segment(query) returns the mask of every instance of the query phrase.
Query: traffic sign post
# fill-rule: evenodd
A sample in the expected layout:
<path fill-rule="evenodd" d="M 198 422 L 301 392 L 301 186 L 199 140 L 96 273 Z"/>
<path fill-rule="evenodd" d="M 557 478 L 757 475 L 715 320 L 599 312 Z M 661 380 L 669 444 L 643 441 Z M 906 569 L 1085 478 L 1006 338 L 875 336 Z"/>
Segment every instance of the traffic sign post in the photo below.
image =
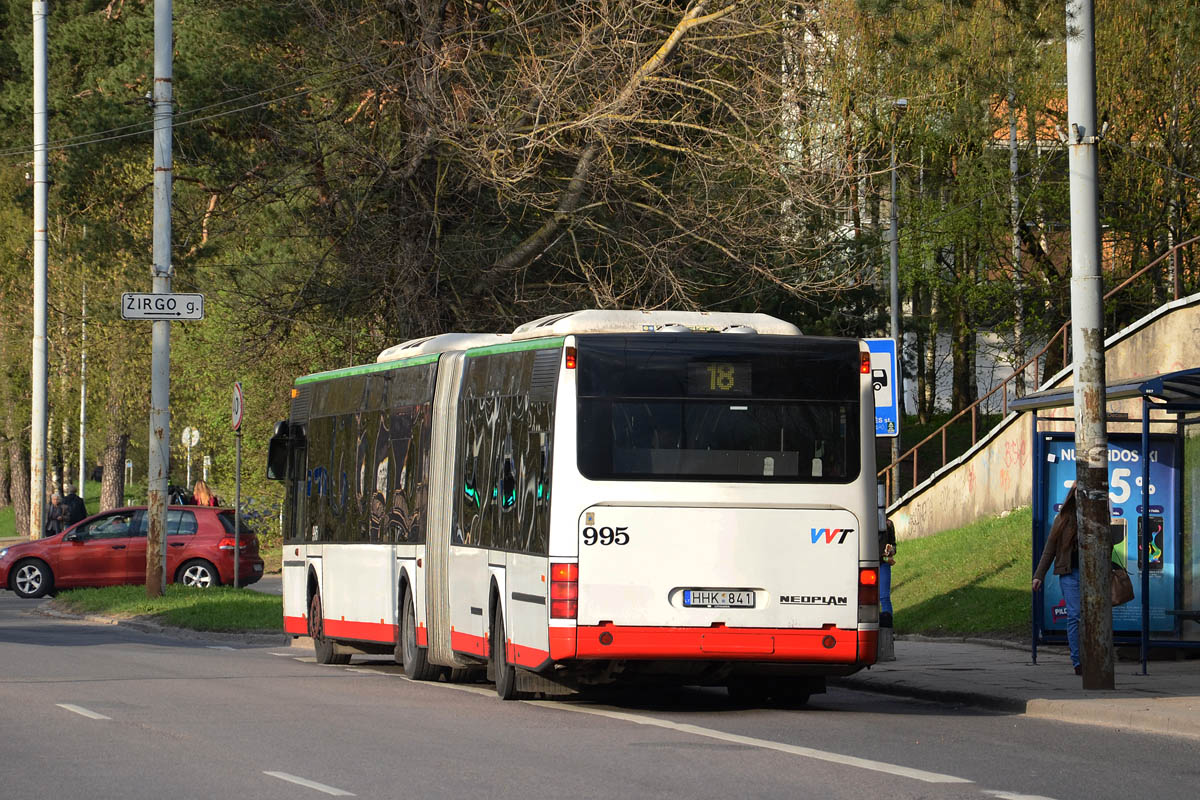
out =
<path fill-rule="evenodd" d="M 187 454 L 186 489 L 190 491 L 192 485 L 191 478 L 191 449 L 198 443 L 200 436 L 198 429 L 189 426 L 184 428 L 181 439 L 186 449 Z"/>
<path fill-rule="evenodd" d="M 900 421 L 896 375 L 897 365 L 895 340 L 890 338 L 866 339 L 870 353 L 872 384 L 874 392 L 876 437 L 890 438 L 899 437 Z"/>
<path fill-rule="evenodd" d="M 181 294 L 175 293 L 123 293 L 121 307 L 122 318 L 126 320 L 162 320 L 171 321 L 200 320 L 204 318 L 204 295 L 194 293 Z"/>

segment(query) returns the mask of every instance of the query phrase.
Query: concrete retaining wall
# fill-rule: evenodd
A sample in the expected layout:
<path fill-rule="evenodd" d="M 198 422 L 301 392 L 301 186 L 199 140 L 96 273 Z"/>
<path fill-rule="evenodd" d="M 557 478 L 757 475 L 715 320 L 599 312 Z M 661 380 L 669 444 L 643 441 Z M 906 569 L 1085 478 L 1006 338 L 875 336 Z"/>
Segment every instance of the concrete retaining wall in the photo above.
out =
<path fill-rule="evenodd" d="M 887 509 L 900 539 L 917 538 L 964 525 L 981 518 L 1032 504 L 1032 415 L 1028 412 L 1010 415 L 970 450 L 947 465 Z M 1200 293 L 1166 305 L 1106 340 L 1106 381 L 1111 384 L 1200 366 Z M 1127 411 L 1134 420 L 1140 418 L 1140 400 L 1109 404 L 1110 411 Z M 1072 374 L 1068 368 L 1045 382 L 1040 389 L 1072 385 Z M 1073 419 L 1073 408 L 1043 410 L 1039 413 Z M 1141 430 L 1137 425 L 1112 425 L 1109 430 Z M 1049 430 L 1054 425 L 1042 423 L 1042 430 Z M 1070 431 L 1070 423 L 1061 427 Z"/>

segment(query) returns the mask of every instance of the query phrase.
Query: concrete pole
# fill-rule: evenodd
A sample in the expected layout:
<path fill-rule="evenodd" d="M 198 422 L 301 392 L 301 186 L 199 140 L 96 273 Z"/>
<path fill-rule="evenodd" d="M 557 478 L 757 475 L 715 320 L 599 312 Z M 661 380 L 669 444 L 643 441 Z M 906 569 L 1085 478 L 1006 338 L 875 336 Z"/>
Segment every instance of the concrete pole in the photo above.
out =
<path fill-rule="evenodd" d="M 1071 307 L 1073 325 L 1076 476 L 1081 579 L 1081 660 L 1084 689 L 1114 689 L 1114 667 L 1110 581 L 1111 546 L 1109 528 L 1104 335 L 1102 304 L 1101 250 L 1098 217 L 1098 167 L 1095 98 L 1094 0 L 1068 0 L 1066 7 L 1071 237 L 1072 268 Z"/>
<path fill-rule="evenodd" d="M 154 154 L 153 267 L 153 293 L 165 294 L 171 292 L 171 199 L 172 193 L 173 49 L 172 0 L 154 0 L 154 124 L 153 147 Z M 169 398 L 169 367 L 170 321 L 156 319 L 152 324 L 152 361 L 147 484 L 148 488 L 148 524 L 146 579 L 147 597 L 158 597 L 166 590 L 165 550 L 166 510 L 170 441 Z"/>
<path fill-rule="evenodd" d="M 1025 361 L 1024 344 L 1024 330 L 1023 279 L 1021 268 L 1020 221 L 1019 164 L 1017 138 L 1017 121 L 1015 92 L 1010 85 L 1008 97 L 1009 113 L 1009 155 L 1010 189 L 1011 256 L 1015 302 L 1014 339 L 1014 361 L 1019 365 Z M 1015 390 L 1018 397 L 1023 396 L 1025 392 L 1025 382 L 1024 369 L 1015 376 Z M 1012 72 L 1012 66 L 1010 62 L 1010 82 L 1015 81 Z"/>
<path fill-rule="evenodd" d="M 33 263 L 34 293 L 31 382 L 30 494 L 30 527 L 28 533 L 32 540 L 44 535 L 46 510 L 45 477 L 47 433 L 47 272 L 48 252 L 47 229 L 48 183 L 47 156 L 48 131 L 47 54 L 47 3 L 42 0 L 34 0 L 32 7 L 34 70 L 33 81 L 33 177 L 34 199 Z"/>
<path fill-rule="evenodd" d="M 81 343 L 79 443 L 78 478 L 78 491 L 81 499 L 86 499 L 86 492 L 85 483 L 87 475 L 86 444 L 86 385 L 86 316 L 87 310 L 86 299 L 86 292 L 87 288 L 85 275 L 82 287 L 81 318 Z"/>
<path fill-rule="evenodd" d="M 890 278 L 890 337 L 894 340 L 896 349 L 896 361 L 894 378 L 897 395 L 897 422 L 901 421 L 904 411 L 904 392 L 903 344 L 900 323 L 900 298 L 898 280 L 898 209 L 896 135 L 894 123 L 892 132 L 890 152 L 890 180 L 889 243 Z M 892 461 L 895 466 L 892 483 L 893 489 L 893 499 L 900 495 L 900 438 L 898 434 L 892 440 Z M 893 121 L 898 120 L 899 116 L 907 107 L 907 99 L 901 98 L 896 101 L 893 111 Z"/>

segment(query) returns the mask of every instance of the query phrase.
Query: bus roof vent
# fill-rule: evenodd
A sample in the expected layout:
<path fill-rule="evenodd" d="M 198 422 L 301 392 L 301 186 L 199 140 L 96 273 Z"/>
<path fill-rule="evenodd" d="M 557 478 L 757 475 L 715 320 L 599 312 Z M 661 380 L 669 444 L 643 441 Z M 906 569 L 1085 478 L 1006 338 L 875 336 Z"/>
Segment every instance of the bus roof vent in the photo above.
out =
<path fill-rule="evenodd" d="M 512 338 L 505 334 L 447 333 L 412 340 L 388 348 L 381 352 L 377 358 L 377 363 L 451 351 L 465 350 L 471 348 L 508 343 Z"/>
<path fill-rule="evenodd" d="M 517 341 L 544 337 L 594 333 L 636 333 L 679 330 L 698 332 L 755 332 L 766 335 L 800 335 L 801 331 L 795 325 L 765 314 L 720 312 L 599 310 L 591 309 L 549 316 L 523 324 L 513 331 L 511 339 Z M 733 328 L 746 328 L 750 331 L 734 331 Z"/>
<path fill-rule="evenodd" d="M 721 330 L 722 333 L 743 334 L 757 334 L 758 331 L 753 327 L 746 325 L 731 325 Z"/>

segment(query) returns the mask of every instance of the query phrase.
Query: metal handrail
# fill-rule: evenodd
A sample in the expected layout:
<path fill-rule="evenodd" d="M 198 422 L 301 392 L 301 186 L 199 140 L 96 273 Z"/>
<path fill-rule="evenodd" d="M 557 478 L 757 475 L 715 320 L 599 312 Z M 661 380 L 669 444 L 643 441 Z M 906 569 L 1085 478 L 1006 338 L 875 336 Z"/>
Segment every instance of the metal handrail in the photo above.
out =
<path fill-rule="evenodd" d="M 1063 364 L 1068 364 L 1070 317 L 1052 336 L 1041 349 L 987 393 L 953 416 L 937 429 L 877 473 L 877 477 L 884 481 L 888 505 L 896 499 L 893 484 L 893 472 L 895 486 L 899 485 L 901 464 L 911 455 L 913 470 L 913 488 L 919 484 L 917 452 L 921 447 L 936 437 L 941 436 L 942 452 L 942 467 L 946 462 L 946 432 L 949 427 L 966 414 L 970 413 L 972 426 L 971 447 L 977 442 L 977 411 L 979 406 L 1003 388 L 1002 415 L 1007 416 L 1008 385 L 1032 365 L 1034 373 L 1033 385 L 1038 386 L 1038 362 L 1062 336 Z M 1171 247 L 1103 296 L 1102 301 L 1106 301 L 1169 256 L 1186 246 L 1200 242 L 1199 235 Z M 1180 293 L 1179 281 L 1175 281 L 1172 288 L 1173 300 L 1178 300 Z"/>

